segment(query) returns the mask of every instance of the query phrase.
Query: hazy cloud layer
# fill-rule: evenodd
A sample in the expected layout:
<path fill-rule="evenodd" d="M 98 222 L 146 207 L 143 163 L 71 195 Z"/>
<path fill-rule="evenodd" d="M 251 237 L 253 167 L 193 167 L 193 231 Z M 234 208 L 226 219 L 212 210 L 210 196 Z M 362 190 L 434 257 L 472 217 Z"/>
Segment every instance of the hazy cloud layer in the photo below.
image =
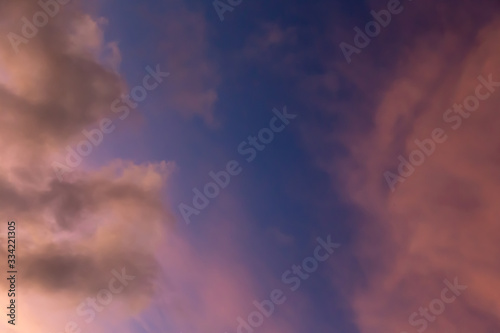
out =
<path fill-rule="evenodd" d="M 426 332 L 495 332 L 500 328 L 499 299 L 500 266 L 495 258 L 500 254 L 497 245 L 500 240 L 497 198 L 500 185 L 498 177 L 499 118 L 497 113 L 500 91 L 495 92 L 455 130 L 442 118 L 445 111 L 475 92 L 480 74 L 486 79 L 491 73 L 494 81 L 500 82 L 498 31 L 500 20 L 492 15 L 499 8 L 491 2 L 485 2 L 481 9 L 470 1 L 433 4 L 424 1 L 417 3 L 406 3 L 405 17 L 398 19 L 349 65 L 342 58 L 324 60 L 325 67 L 332 71 L 315 81 L 316 87 L 330 92 L 330 97 L 309 89 L 306 95 L 331 121 L 331 127 L 315 125 L 312 121 L 304 129 L 303 133 L 317 157 L 317 163 L 332 175 L 332 186 L 342 184 L 347 202 L 354 203 L 362 210 L 364 217 L 358 219 L 358 239 L 353 246 L 354 258 L 360 262 L 360 271 L 345 272 L 332 278 L 336 286 L 343 289 L 356 314 L 356 322 L 362 333 L 416 331 L 409 323 L 409 316 L 440 296 L 444 279 L 455 279 L 469 287 L 454 303 L 446 305 L 446 311 L 433 322 L 429 322 Z M 405 182 L 397 184 L 396 192 L 391 192 L 384 178 L 384 171 L 397 172 L 399 154 L 406 157 L 417 147 L 413 141 L 429 138 L 434 128 L 442 128 L 448 137 Z M 344 158 L 318 153 L 340 146 L 345 148 Z M 343 93 L 348 86 L 356 91 L 347 99 Z M 341 288 L 353 279 L 358 282 L 351 288 Z M 313 146 L 319 139 L 323 144 Z M 348 126 L 338 126 L 339 122 Z"/>
<path fill-rule="evenodd" d="M 153 29 L 159 38 L 159 42 L 156 49 L 157 54 L 161 55 L 161 68 L 168 70 L 171 74 L 170 82 L 167 82 L 162 101 L 164 108 L 180 113 L 188 119 L 199 115 L 208 125 L 216 125 L 218 122 L 214 116 L 214 108 L 218 98 L 217 89 L 220 79 L 215 61 L 214 54 L 210 52 L 209 41 L 212 36 L 210 28 L 203 12 L 188 7 L 183 1 L 175 0 L 165 2 L 165 12 L 157 13 L 149 9 L 141 9 L 141 16 L 146 21 L 151 23 L 150 29 Z"/>

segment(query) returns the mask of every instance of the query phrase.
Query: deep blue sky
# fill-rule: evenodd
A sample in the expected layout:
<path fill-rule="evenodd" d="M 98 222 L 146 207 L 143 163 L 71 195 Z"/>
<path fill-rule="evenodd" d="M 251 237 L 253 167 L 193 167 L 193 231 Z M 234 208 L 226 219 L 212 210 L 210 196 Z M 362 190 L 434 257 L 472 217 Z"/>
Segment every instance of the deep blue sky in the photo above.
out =
<path fill-rule="evenodd" d="M 236 197 L 253 232 L 239 241 L 247 254 L 243 256 L 258 282 L 262 269 L 279 280 L 282 272 L 293 263 L 297 263 L 312 251 L 315 237 L 331 234 L 336 241 L 346 246 L 351 239 L 350 208 L 340 200 L 331 185 L 332 179 L 322 170 L 300 140 L 300 131 L 306 129 L 302 124 L 317 120 L 315 105 L 309 104 L 300 95 L 301 85 L 295 82 L 303 77 L 325 74 L 321 56 L 315 52 L 329 52 L 331 57 L 337 58 L 343 56 L 327 36 L 331 32 L 332 20 L 342 17 L 347 21 L 350 16 L 363 15 L 367 8 L 364 2 L 299 1 L 251 2 L 245 1 L 233 11 L 225 14 L 227 18 L 221 23 L 210 1 L 186 1 L 187 6 L 193 10 L 200 10 L 206 21 L 207 43 L 206 55 L 216 67 L 220 83 L 217 87 L 218 100 L 213 107 L 213 113 L 218 124 L 210 127 L 201 117 L 187 118 L 176 114 L 161 96 L 175 83 L 176 68 L 164 68 L 172 73 L 168 83 L 152 93 L 139 109 L 147 130 L 115 136 L 106 144 L 118 158 L 134 158 L 138 162 L 148 161 L 173 160 L 178 167 L 169 188 L 173 201 L 169 203 L 176 209 L 178 228 L 190 238 L 198 251 L 205 251 L 214 245 L 203 233 L 208 228 L 217 228 L 217 214 L 224 214 L 223 203 L 225 197 Z M 169 5 L 165 2 L 145 1 L 138 6 L 133 0 L 107 3 L 100 13 L 110 20 L 106 35 L 109 40 L 118 40 L 123 57 L 122 70 L 131 86 L 140 81 L 147 65 L 168 62 L 169 55 L 158 50 L 165 36 L 159 25 L 152 24 L 145 18 L 151 13 L 168 18 Z M 301 291 L 308 294 L 313 307 L 304 314 L 304 326 L 299 331 L 323 331 L 329 327 L 336 327 L 345 332 L 358 332 L 352 322 L 350 311 L 339 308 L 333 314 L 329 309 L 343 302 L 336 291 L 332 290 L 325 275 L 326 265 L 301 287 Z M 221 170 L 232 158 L 242 162 L 243 170 L 210 206 L 198 216 L 193 216 L 193 224 L 186 226 L 177 210 L 179 202 L 189 203 L 192 197 L 192 187 L 200 188 L 209 181 L 208 172 Z M 273 108 L 281 109 L 286 105 L 289 113 L 298 114 L 297 118 L 262 151 L 253 162 L 247 163 L 237 152 L 238 144 L 268 125 Z M 273 54 L 272 60 L 244 56 L 245 48 L 260 33 L 264 24 L 275 24 L 282 29 L 295 29 L 297 41 L 292 44 L 277 45 L 261 52 Z M 295 66 L 276 69 L 276 63 L 289 55 L 305 54 Z M 139 158 L 127 148 L 128 142 L 139 141 L 150 148 Z M 277 230 L 294 240 L 292 244 L 277 244 L 275 239 L 268 237 L 269 230 Z M 323 126 L 334 129 L 335 119 L 324 119 Z M 273 289 L 262 280 L 261 290 Z"/>

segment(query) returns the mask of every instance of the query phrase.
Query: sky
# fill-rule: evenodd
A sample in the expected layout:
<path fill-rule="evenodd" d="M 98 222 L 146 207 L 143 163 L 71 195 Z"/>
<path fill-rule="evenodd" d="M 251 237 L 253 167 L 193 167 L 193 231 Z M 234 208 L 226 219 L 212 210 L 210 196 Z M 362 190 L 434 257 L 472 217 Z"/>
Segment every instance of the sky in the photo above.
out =
<path fill-rule="evenodd" d="M 318 332 L 349 333 L 496 333 L 500 331 L 500 254 L 499 157 L 500 49 L 500 5 L 495 1 L 366 0 L 266 1 L 230 0 L 88 0 L 0 0 L 0 201 L 1 333 L 295 333 Z"/>

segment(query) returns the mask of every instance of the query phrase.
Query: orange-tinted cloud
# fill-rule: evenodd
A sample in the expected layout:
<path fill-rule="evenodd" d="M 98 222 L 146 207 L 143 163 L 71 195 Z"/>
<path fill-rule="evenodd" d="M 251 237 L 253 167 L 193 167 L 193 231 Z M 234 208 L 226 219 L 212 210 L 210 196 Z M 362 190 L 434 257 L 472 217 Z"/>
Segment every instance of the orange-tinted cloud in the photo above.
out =
<path fill-rule="evenodd" d="M 98 121 L 109 112 L 111 103 L 124 91 L 124 81 L 116 71 L 120 57 L 116 44 L 104 42 L 102 29 L 105 19 L 88 16 L 75 3 L 65 7 L 16 52 L 7 38 L 0 40 L 0 101 L 2 108 L 0 119 L 0 215 L 4 221 L 11 218 L 17 222 L 19 287 L 20 295 L 18 299 L 25 320 L 19 320 L 16 326 L 17 332 L 47 332 L 62 331 L 80 303 L 108 285 L 112 270 L 120 271 L 123 267 L 131 274 L 137 276 L 137 282 L 117 297 L 116 307 L 122 307 L 120 314 L 135 313 L 148 304 L 153 292 L 152 285 L 159 268 L 155 252 L 162 239 L 164 228 L 173 220 L 161 201 L 162 190 L 174 164 L 164 162 L 136 165 L 130 162 L 117 160 L 98 170 L 74 173 L 69 181 L 59 182 L 51 166 L 55 154 L 69 144 L 82 130 Z M 21 16 L 30 17 L 41 8 L 32 1 L 19 1 L 15 3 L 2 2 L 0 8 L 3 23 L 0 27 L 1 36 L 17 29 Z M 0 255 L 8 258 L 4 238 Z M 5 321 L 1 321 L 2 331 L 12 329 Z M 7 294 L 2 283 L 2 296 Z"/>

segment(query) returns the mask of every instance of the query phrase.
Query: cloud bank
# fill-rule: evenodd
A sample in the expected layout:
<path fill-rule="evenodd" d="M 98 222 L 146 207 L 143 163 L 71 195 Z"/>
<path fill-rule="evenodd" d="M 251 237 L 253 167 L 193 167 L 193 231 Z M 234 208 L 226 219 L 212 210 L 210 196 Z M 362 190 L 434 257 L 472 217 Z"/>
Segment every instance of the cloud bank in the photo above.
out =
<path fill-rule="evenodd" d="M 361 332 L 371 333 L 394 332 L 494 332 L 500 329 L 499 295 L 500 267 L 496 259 L 500 253 L 497 245 L 500 240 L 497 199 L 500 185 L 498 174 L 499 120 L 497 107 L 500 97 L 496 91 L 475 110 L 462 117 L 461 127 L 454 129 L 442 114 L 475 92 L 480 74 L 485 78 L 491 75 L 494 82 L 500 82 L 500 63 L 497 56 L 500 19 L 492 13 L 498 12 L 498 5 L 488 1 L 480 8 L 469 1 L 457 3 L 443 2 L 436 6 L 423 0 L 409 8 L 349 66 L 343 58 L 324 60 L 328 79 L 315 80 L 316 86 L 331 92 L 330 96 L 320 95 L 310 90 L 307 96 L 326 117 L 337 118 L 347 126 L 332 125 L 333 130 L 311 123 L 303 129 L 307 143 L 319 138 L 325 143 L 319 147 L 310 147 L 313 152 L 343 148 L 343 154 L 316 155 L 318 164 L 332 176 L 332 186 L 342 185 L 342 195 L 348 203 L 356 205 L 363 216 L 357 218 L 358 234 L 353 248 L 353 259 L 360 263 L 360 271 L 344 272 L 340 278 L 336 270 L 331 282 L 340 289 L 354 279 L 355 285 L 344 292 L 356 315 L 355 321 Z M 384 172 L 397 170 L 399 154 L 406 157 L 417 148 L 414 141 L 429 138 L 435 128 L 442 128 L 449 139 L 437 147 L 435 152 L 392 192 L 384 179 Z M 455 277 L 468 287 L 457 300 L 447 305 L 444 312 L 432 320 L 419 313 L 421 307 L 428 308 L 431 301 L 440 297 L 445 278 L 452 282 Z M 357 98 L 348 100 L 342 94 L 346 87 L 354 88 Z"/>

